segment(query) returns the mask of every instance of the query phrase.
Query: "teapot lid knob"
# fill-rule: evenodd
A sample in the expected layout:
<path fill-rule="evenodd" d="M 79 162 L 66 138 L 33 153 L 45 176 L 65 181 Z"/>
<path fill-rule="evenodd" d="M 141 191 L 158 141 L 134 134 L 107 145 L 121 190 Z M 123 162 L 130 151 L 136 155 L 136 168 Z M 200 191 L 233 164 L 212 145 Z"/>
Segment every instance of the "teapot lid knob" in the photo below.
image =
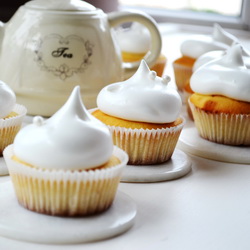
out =
<path fill-rule="evenodd" d="M 94 6 L 84 1 L 78 0 L 32 0 L 26 3 L 25 2 L 25 6 L 29 8 L 45 10 L 70 11 L 94 11 L 97 9 Z"/>

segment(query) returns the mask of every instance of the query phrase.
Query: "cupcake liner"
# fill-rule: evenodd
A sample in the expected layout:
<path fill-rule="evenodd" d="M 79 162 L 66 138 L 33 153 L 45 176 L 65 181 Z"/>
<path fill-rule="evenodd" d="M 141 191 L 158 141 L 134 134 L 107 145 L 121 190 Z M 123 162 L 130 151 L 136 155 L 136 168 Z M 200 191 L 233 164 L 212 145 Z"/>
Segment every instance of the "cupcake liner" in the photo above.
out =
<path fill-rule="evenodd" d="M 114 147 L 113 155 L 119 158 L 121 162 L 118 165 L 108 168 L 85 171 L 77 171 L 49 170 L 34 168 L 28 166 L 12 159 L 13 153 L 13 145 L 9 145 L 4 151 L 4 156 L 14 187 L 18 202 L 24 207 L 30 210 L 45 214 L 65 216 L 74 216 L 95 214 L 102 212 L 110 207 L 114 199 L 121 176 L 123 168 L 126 165 L 128 158 L 127 154 L 117 147 Z"/>
<path fill-rule="evenodd" d="M 13 143 L 15 137 L 17 133 L 20 129 L 22 124 L 23 119 L 27 112 L 27 110 L 24 106 L 17 104 L 16 104 L 13 110 L 13 111 L 17 113 L 18 115 L 4 119 L 0 119 L 0 156 L 2 156 L 2 153 L 5 147 L 12 143 Z"/>
<path fill-rule="evenodd" d="M 183 99 L 185 100 L 182 102 L 186 104 L 186 111 L 188 115 L 188 116 L 192 121 L 193 119 L 193 117 L 192 112 L 188 101 L 189 97 L 193 94 L 189 92 L 184 89 L 183 92 Z"/>
<path fill-rule="evenodd" d="M 113 138 L 113 143 L 120 148 L 124 150 L 128 154 L 129 158 L 129 165 L 145 165 L 156 164 L 164 162 L 170 159 L 172 155 L 178 140 L 179 136 L 184 125 L 184 119 L 182 118 L 183 122 L 177 126 L 168 128 L 156 129 L 148 130 L 150 129 L 131 129 L 120 127 L 108 126 L 112 134 Z"/>
<path fill-rule="evenodd" d="M 250 115 L 244 114 L 239 114 L 213 113 L 204 111 L 198 108 L 193 104 L 189 101 L 192 112 L 194 119 L 195 125 L 201 137 L 210 141 L 215 142 L 221 144 L 231 145 L 235 145 L 235 146 L 239 145 L 250 146 Z"/>
<path fill-rule="evenodd" d="M 173 63 L 173 67 L 174 71 L 176 85 L 179 91 L 183 91 L 184 87 L 186 83 L 190 78 L 192 74 L 192 67 L 190 66 L 181 65 L 176 63 Z"/>

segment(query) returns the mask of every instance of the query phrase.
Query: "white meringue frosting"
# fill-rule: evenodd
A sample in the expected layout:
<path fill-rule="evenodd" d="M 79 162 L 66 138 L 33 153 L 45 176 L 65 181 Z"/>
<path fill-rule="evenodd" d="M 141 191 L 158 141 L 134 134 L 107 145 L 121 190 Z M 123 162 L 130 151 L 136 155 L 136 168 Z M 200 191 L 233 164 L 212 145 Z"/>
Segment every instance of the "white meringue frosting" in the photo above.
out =
<path fill-rule="evenodd" d="M 14 153 L 19 159 L 32 165 L 39 168 L 62 170 L 68 170 L 87 169 L 97 167 L 107 162 L 112 155 L 113 149 L 112 137 L 107 127 L 88 112 L 81 101 L 80 90 L 79 86 L 76 86 L 72 92 L 67 102 L 50 118 L 46 120 L 41 117 L 34 117 L 33 124 L 28 125 L 22 129 L 20 131 L 15 138 L 13 147 Z"/>
<path fill-rule="evenodd" d="M 242 49 L 240 45 L 234 45 L 227 51 L 225 55 L 218 59 L 210 61 L 199 68 L 195 71 L 191 77 L 190 82 L 191 87 L 194 92 L 206 95 L 220 95 L 224 96 L 241 101 L 250 102 L 250 71 L 245 65 L 242 58 Z"/>
<path fill-rule="evenodd" d="M 123 28 L 117 29 L 116 34 L 117 40 L 121 49 L 121 51 L 133 53 L 145 53 L 150 50 L 151 43 L 151 39 L 150 34 L 147 28 L 139 23 L 135 22 L 133 23 L 132 23 L 131 27 L 125 29 Z"/>
<path fill-rule="evenodd" d="M 195 35 L 190 39 L 185 40 L 181 45 L 180 49 L 182 54 L 185 56 L 191 57 L 196 59 L 206 52 L 217 50 L 223 50 L 228 49 L 230 45 L 231 46 L 233 42 L 237 41 L 237 38 L 232 35 L 224 30 L 217 24 L 215 24 L 214 27 L 213 31 L 212 36 L 204 35 Z"/>
<path fill-rule="evenodd" d="M 214 51 L 211 51 L 204 54 L 199 57 L 195 62 L 193 66 L 193 71 L 195 71 L 200 67 L 206 63 L 212 61 L 212 60 L 221 58 L 222 56 L 226 54 L 226 50 L 218 50 Z M 243 57 L 242 56 L 245 65 L 249 70 L 250 68 L 250 55 L 248 51 L 241 45 L 242 49 L 242 53 Z M 233 46 L 240 43 L 236 43 L 231 46 Z"/>
<path fill-rule="evenodd" d="M 150 70 L 143 59 L 136 73 L 132 77 L 125 81 L 111 84 L 103 88 L 98 95 L 97 100 L 97 105 L 100 110 L 105 113 L 112 116 L 128 120 L 134 121 L 154 123 L 167 123 L 175 121 L 179 116 L 182 104 L 181 99 L 178 93 L 175 89 L 168 85 L 170 79 L 168 76 L 161 78 L 162 77 L 157 77 L 155 72 Z"/>
<path fill-rule="evenodd" d="M 213 40 L 221 42 L 231 46 L 233 43 L 238 41 L 238 39 L 234 36 L 228 32 L 223 29 L 219 24 L 215 23 L 213 27 L 213 32 L 212 34 Z"/>
<path fill-rule="evenodd" d="M 4 118 L 8 115 L 10 114 L 14 107 L 16 102 L 16 98 L 15 94 L 12 90 L 8 85 L 1 81 L 0 82 L 0 118 Z"/>
<path fill-rule="evenodd" d="M 214 51 L 210 51 L 204 54 L 197 58 L 197 59 L 194 64 L 192 69 L 194 73 L 199 67 L 200 67 L 205 64 L 215 59 L 221 58 L 222 56 L 226 54 L 226 50 L 216 50 Z"/>

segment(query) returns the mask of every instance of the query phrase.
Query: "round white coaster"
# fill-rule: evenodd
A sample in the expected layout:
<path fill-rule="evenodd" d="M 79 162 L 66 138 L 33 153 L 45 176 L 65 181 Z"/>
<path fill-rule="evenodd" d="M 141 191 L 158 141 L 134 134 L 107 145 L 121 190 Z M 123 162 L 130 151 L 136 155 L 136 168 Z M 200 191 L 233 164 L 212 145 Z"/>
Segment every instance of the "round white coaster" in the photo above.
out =
<path fill-rule="evenodd" d="M 121 180 L 123 182 L 157 182 L 171 180 L 179 178 L 185 175 L 190 172 L 191 168 L 191 162 L 186 154 L 180 150 L 176 149 L 173 154 L 170 160 L 164 163 L 155 165 L 142 165 L 138 166 L 132 165 L 128 165 L 124 168 L 123 173 Z"/>
<path fill-rule="evenodd" d="M 5 161 L 3 157 L 0 157 L 0 176 L 8 175 L 9 173 L 7 167 L 5 163 Z"/>
<path fill-rule="evenodd" d="M 0 198 L 1 202 L 0 211 L 0 235 L 12 239 L 31 242 L 49 244 L 74 244 L 95 241 L 109 238 L 123 233 L 129 229 L 133 225 L 136 214 L 136 207 L 134 201 L 128 196 L 122 192 L 118 192 L 112 206 L 106 211 L 98 215 L 83 217 L 62 217 L 45 215 L 33 212 L 26 209 L 19 205 L 15 196 L 11 181 L 0 184 Z"/>
<path fill-rule="evenodd" d="M 196 127 L 191 127 L 183 129 L 178 142 L 177 147 L 182 150 L 188 153 L 199 156 L 205 158 L 220 161 L 234 163 L 246 164 L 250 164 L 250 147 L 234 146 L 225 145 L 216 143 L 206 140 L 199 136 L 198 132 Z"/>

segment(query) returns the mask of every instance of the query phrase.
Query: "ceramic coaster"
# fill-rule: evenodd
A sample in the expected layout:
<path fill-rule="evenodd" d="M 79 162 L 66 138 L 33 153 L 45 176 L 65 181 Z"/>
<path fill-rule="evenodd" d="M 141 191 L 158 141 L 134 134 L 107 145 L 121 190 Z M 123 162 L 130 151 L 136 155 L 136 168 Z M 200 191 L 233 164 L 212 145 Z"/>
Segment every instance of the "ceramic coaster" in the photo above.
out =
<path fill-rule="evenodd" d="M 183 129 L 178 142 L 177 147 L 182 150 L 188 153 L 205 158 L 225 162 L 245 164 L 250 164 L 250 147 L 232 146 L 220 144 L 208 141 L 199 136 L 198 132 L 196 127 L 192 127 Z"/>
<path fill-rule="evenodd" d="M 180 150 L 176 149 L 173 154 L 170 160 L 164 163 L 155 165 L 142 165 L 138 166 L 132 165 L 128 165 L 124 168 L 123 173 L 121 180 L 123 182 L 157 182 L 171 180 L 179 178 L 185 175 L 190 172 L 191 168 L 191 162 L 186 154 Z"/>
<path fill-rule="evenodd" d="M 47 244 L 72 244 L 96 241 L 109 238 L 123 233 L 129 229 L 133 225 L 136 214 L 136 207 L 134 202 L 130 197 L 123 193 L 118 191 L 115 199 L 111 207 L 102 214 L 85 217 L 64 217 L 44 215 L 30 211 L 20 206 L 17 201 L 13 190 L 12 183 L 9 181 L 4 183 L 0 184 L 0 198 L 1 202 L 0 211 L 0 235 L 5 237 L 23 241 Z"/>
<path fill-rule="evenodd" d="M 8 175 L 9 173 L 7 167 L 5 163 L 5 161 L 3 157 L 0 157 L 0 176 Z"/>

